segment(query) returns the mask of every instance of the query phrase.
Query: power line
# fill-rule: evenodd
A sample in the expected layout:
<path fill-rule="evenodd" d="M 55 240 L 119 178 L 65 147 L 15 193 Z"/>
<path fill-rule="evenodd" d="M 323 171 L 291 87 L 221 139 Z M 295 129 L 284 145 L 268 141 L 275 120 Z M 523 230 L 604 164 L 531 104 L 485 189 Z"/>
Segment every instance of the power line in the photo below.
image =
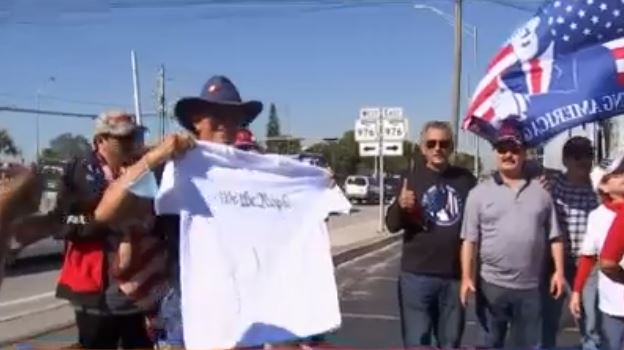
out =
<path fill-rule="evenodd" d="M 21 113 L 34 114 L 49 115 L 66 117 L 81 118 L 86 118 L 93 119 L 97 118 L 98 114 L 84 113 L 79 113 L 63 111 L 58 111 L 44 110 L 33 108 L 23 108 L 11 106 L 0 106 L 0 112 L 8 112 Z M 145 113 L 142 115 L 152 117 L 158 116 L 156 113 Z"/>
<path fill-rule="evenodd" d="M 117 106 L 124 106 L 128 104 L 112 103 L 100 102 L 79 100 L 71 99 L 63 97 L 51 95 L 45 95 L 43 94 L 38 96 L 41 99 L 52 100 L 56 101 L 70 103 L 72 104 L 89 105 L 106 107 Z M 0 94 L 0 96 L 5 96 L 20 99 L 26 100 L 35 99 L 37 96 L 25 95 L 21 95 L 10 93 L 5 92 Z"/>

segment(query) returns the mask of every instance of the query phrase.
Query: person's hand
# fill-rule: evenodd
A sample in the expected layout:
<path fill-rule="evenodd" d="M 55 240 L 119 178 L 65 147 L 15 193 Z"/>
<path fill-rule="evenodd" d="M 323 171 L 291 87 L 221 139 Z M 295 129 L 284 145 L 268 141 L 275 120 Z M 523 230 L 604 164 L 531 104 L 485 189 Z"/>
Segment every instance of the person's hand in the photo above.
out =
<path fill-rule="evenodd" d="M 145 155 L 148 165 L 152 168 L 174 158 L 181 156 L 195 145 L 195 140 L 193 136 L 186 132 L 179 132 L 167 136 L 163 142 L 162 142 Z"/>
<path fill-rule="evenodd" d="M 555 299 L 558 299 L 563 295 L 565 286 L 565 280 L 563 276 L 563 273 L 559 272 L 555 272 L 552 277 L 551 280 L 550 287 L 550 291 L 552 295 Z"/>
<path fill-rule="evenodd" d="M 462 278 L 461 282 L 460 291 L 460 300 L 463 306 L 466 307 L 471 292 L 475 294 L 476 290 L 473 279 L 471 278 Z"/>
<path fill-rule="evenodd" d="M 398 202 L 400 208 L 406 210 L 410 210 L 414 208 L 416 199 L 415 194 L 413 191 L 408 189 L 407 183 L 407 179 L 404 179 L 403 182 L 401 190 L 399 195 Z"/>
<path fill-rule="evenodd" d="M 541 175 L 538 179 L 539 183 L 546 191 L 550 192 L 550 191 L 552 188 L 552 183 L 550 179 L 545 175 Z"/>
<path fill-rule="evenodd" d="M 577 292 L 573 292 L 570 299 L 569 305 L 569 309 L 571 313 L 576 319 L 580 319 L 581 317 L 581 294 Z"/>
<path fill-rule="evenodd" d="M 149 338 L 153 341 L 156 341 L 158 328 L 157 327 L 157 323 L 156 319 L 152 316 L 146 316 L 145 319 L 145 328 Z"/>

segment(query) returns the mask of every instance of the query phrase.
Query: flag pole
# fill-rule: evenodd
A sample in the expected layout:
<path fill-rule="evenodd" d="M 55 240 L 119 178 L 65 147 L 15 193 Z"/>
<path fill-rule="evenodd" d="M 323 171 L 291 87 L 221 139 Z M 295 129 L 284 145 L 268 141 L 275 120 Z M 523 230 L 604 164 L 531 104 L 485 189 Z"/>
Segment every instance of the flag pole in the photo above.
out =
<path fill-rule="evenodd" d="M 140 96 L 138 76 L 138 71 L 135 51 L 133 49 L 131 52 L 131 62 L 133 82 L 134 101 L 134 105 L 137 125 L 143 125 L 142 120 L 140 100 Z"/>

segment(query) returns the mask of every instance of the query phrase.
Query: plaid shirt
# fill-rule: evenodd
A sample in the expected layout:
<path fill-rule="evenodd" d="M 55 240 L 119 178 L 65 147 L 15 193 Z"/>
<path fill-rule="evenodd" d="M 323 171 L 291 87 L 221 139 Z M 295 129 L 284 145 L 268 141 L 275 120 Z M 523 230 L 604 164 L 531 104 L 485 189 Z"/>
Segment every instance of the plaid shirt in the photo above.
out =
<path fill-rule="evenodd" d="M 556 174 L 553 179 L 552 196 L 555 204 L 558 220 L 562 230 L 566 235 L 566 245 L 567 255 L 573 258 L 577 258 L 586 230 L 588 216 L 591 211 L 598 207 L 599 203 L 596 193 L 592 190 L 591 183 L 584 186 L 576 186 L 569 183 L 564 174 Z"/>

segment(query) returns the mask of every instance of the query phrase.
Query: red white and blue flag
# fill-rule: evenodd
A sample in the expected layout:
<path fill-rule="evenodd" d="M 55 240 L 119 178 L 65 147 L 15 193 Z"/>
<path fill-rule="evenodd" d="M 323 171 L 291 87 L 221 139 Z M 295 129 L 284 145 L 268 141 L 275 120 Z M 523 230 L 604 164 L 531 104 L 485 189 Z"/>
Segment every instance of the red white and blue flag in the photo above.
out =
<path fill-rule="evenodd" d="M 560 133 L 575 126 L 616 116 L 624 113 L 624 0 L 551 0 L 545 2 L 536 15 L 515 32 L 490 63 L 485 76 L 478 85 L 471 101 L 463 124 L 464 128 L 470 130 L 490 140 L 504 119 L 514 118 L 521 122 L 523 133 L 529 146 L 539 146 Z"/>

